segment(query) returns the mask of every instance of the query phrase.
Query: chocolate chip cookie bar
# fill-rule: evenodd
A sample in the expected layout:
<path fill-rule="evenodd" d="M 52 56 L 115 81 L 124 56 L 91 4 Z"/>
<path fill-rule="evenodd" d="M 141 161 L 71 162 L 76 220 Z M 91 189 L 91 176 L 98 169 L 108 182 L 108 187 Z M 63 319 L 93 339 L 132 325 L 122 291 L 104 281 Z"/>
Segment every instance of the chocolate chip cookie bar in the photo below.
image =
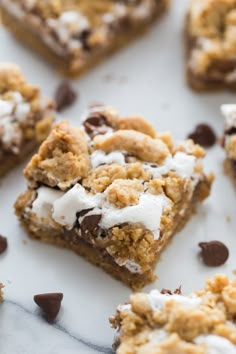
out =
<path fill-rule="evenodd" d="M 54 116 L 53 109 L 53 103 L 48 99 L 41 97 L 39 88 L 27 83 L 20 70 L 16 65 L 5 63 L 0 63 L 0 176 L 2 176 L 22 160 L 39 145 L 48 134 L 50 130 Z"/>
<path fill-rule="evenodd" d="M 25 168 L 24 174 L 28 182 L 28 190 L 19 197 L 15 205 L 16 214 L 31 237 L 71 249 L 102 268 L 134 289 L 140 288 L 155 279 L 154 268 L 160 254 L 172 235 L 183 227 L 198 203 L 209 195 L 212 177 L 204 174 L 201 161 L 205 154 L 203 149 L 189 140 L 175 146 L 170 134 L 157 132 L 145 119 L 139 116 L 120 117 L 115 109 L 104 106 L 95 106 L 85 115 L 82 128 L 71 127 L 67 121 L 63 121 L 55 126 L 48 138 L 41 146 L 39 151 Z"/>
<path fill-rule="evenodd" d="M 157 290 L 152 290 L 149 294 L 139 293 L 130 296 L 130 300 L 127 304 L 118 306 L 116 314 L 110 319 L 112 326 L 118 330 L 117 337 L 115 343 L 117 354 L 169 354 L 167 353 L 175 354 L 236 354 L 236 324 L 235 320 L 236 310 L 236 280 L 230 281 L 225 275 L 217 275 L 213 278 L 207 281 L 204 289 L 191 294 L 187 296 L 182 295 L 180 289 L 173 292 L 164 289 L 160 292 Z"/>
<path fill-rule="evenodd" d="M 222 88 L 236 89 L 236 38 L 235 34 L 236 30 L 236 0 L 192 0 L 187 18 L 186 32 L 187 52 L 187 79 L 192 88 L 199 90 L 219 89 Z"/>
<path fill-rule="evenodd" d="M 226 153 L 226 158 L 224 164 L 225 169 L 226 173 L 230 176 L 232 180 L 236 187 L 236 104 L 226 104 L 221 106 L 221 111 L 225 118 L 225 129 L 223 139 L 223 146 Z"/>
<path fill-rule="evenodd" d="M 44 57 L 62 72 L 70 76 L 77 76 L 100 61 L 109 54 L 123 46 L 133 38 L 140 34 L 162 13 L 167 9 L 169 0 L 127 0 L 123 1 L 117 0 L 47 0 L 2 0 L 1 3 L 3 22 L 6 26 L 17 38 L 31 47 Z"/>

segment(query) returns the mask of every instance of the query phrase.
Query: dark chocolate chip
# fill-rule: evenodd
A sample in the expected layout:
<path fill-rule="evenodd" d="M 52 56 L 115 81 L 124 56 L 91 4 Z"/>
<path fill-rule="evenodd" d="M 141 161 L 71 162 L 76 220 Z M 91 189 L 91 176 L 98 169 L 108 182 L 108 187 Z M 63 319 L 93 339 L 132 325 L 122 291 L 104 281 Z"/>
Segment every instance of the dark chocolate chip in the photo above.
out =
<path fill-rule="evenodd" d="M 168 289 L 163 289 L 161 290 L 161 294 L 167 294 L 171 295 L 175 294 L 182 295 L 182 290 L 180 285 L 179 288 L 175 289 L 172 293 L 172 291 Z"/>
<path fill-rule="evenodd" d="M 39 294 L 34 296 L 34 300 L 37 305 L 42 309 L 45 314 L 46 317 L 49 322 L 53 322 L 56 318 L 60 310 L 61 304 L 61 302 L 63 298 L 63 294 L 61 293 L 46 293 L 44 294 Z"/>
<path fill-rule="evenodd" d="M 232 127 L 227 130 L 225 132 L 226 135 L 231 135 L 236 134 L 236 127 Z"/>
<path fill-rule="evenodd" d="M 77 97 L 77 95 L 72 88 L 69 83 L 70 82 L 64 81 L 58 86 L 58 87 L 55 94 L 55 98 L 57 111 L 60 111 L 74 103 Z"/>
<path fill-rule="evenodd" d="M 163 294 L 165 294 L 172 295 L 172 291 L 168 289 L 163 288 L 160 293 Z"/>
<path fill-rule="evenodd" d="M 7 238 L 0 235 L 0 254 L 4 253 L 7 248 L 8 245 Z"/>
<path fill-rule="evenodd" d="M 99 127 L 104 125 L 108 126 L 108 123 L 106 118 L 102 115 L 98 115 L 96 116 L 92 116 L 88 117 L 84 123 L 84 124 L 88 124 L 92 126 Z"/>
<path fill-rule="evenodd" d="M 87 29 L 85 30 L 83 30 L 79 37 L 80 40 L 82 44 L 84 50 L 89 51 L 90 49 L 89 40 L 88 42 L 89 37 L 91 34 L 92 33 L 91 30 Z"/>
<path fill-rule="evenodd" d="M 92 115 L 85 120 L 83 124 L 85 128 L 86 132 L 92 139 L 97 135 L 101 134 L 105 134 L 107 132 L 109 125 L 106 118 L 101 114 L 97 113 L 93 114 L 95 115 Z"/>
<path fill-rule="evenodd" d="M 216 142 L 216 136 L 213 130 L 209 125 L 205 124 L 201 124 L 197 125 L 194 131 L 188 135 L 188 138 L 193 140 L 194 142 L 195 143 L 200 145 L 204 147 L 212 147 Z"/>
<path fill-rule="evenodd" d="M 100 221 L 102 216 L 100 215 L 90 215 L 84 217 L 82 222 L 80 224 L 81 230 L 83 235 L 89 234 L 94 236 L 97 234 L 99 227 L 98 225 Z"/>
<path fill-rule="evenodd" d="M 199 247 L 201 248 L 201 256 L 204 263 L 208 266 L 216 267 L 217 266 L 223 265 L 227 260 L 229 256 L 229 251 L 228 249 L 222 242 L 218 241 L 211 241 L 209 242 L 203 242 L 199 243 Z"/>
<path fill-rule="evenodd" d="M 77 218 L 80 219 L 78 218 L 82 217 L 92 210 L 94 209 L 92 208 L 88 209 L 81 210 L 81 211 L 76 213 Z"/>

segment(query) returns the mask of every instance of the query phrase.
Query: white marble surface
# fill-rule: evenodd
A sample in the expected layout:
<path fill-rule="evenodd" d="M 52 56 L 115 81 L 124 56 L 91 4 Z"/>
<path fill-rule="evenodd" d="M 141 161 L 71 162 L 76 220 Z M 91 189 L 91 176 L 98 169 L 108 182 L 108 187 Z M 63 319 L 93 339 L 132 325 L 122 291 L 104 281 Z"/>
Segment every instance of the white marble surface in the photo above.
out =
<path fill-rule="evenodd" d="M 29 240 L 20 228 L 14 215 L 12 206 L 17 196 L 26 186 L 21 173 L 23 164 L 0 182 L 0 233 L 8 237 L 9 247 L 5 254 L 0 256 L 0 279 L 5 285 L 5 301 L 0 307 L 0 354 L 65 354 L 110 353 L 114 332 L 109 328 L 108 317 L 115 311 L 116 305 L 127 300 L 130 290 L 101 271 L 70 252 Z M 183 139 L 198 122 L 208 122 L 214 126 L 219 135 L 223 130 L 223 120 L 219 112 L 220 103 L 234 102 L 235 96 L 229 93 L 217 93 L 205 95 L 196 95 L 188 89 L 184 81 L 184 55 L 182 35 L 183 18 L 188 0 L 175 0 L 169 14 L 162 19 L 148 34 L 92 71 L 74 84 L 80 93 L 80 98 L 74 106 L 65 112 L 63 116 L 75 124 L 79 122 L 80 115 L 91 102 L 98 101 L 114 105 L 124 114 L 141 113 L 146 117 L 160 130 L 171 130 L 176 139 Z M 234 256 L 236 252 L 235 229 L 236 197 L 234 189 L 229 180 L 222 174 L 222 163 L 224 156 L 222 149 L 216 146 L 209 151 L 206 166 L 208 171 L 213 170 L 217 177 L 210 197 L 183 231 L 178 234 L 163 254 L 156 270 L 159 280 L 147 289 L 156 287 L 177 288 L 181 283 L 184 293 L 203 285 L 205 278 L 217 272 L 224 272 L 231 276 L 236 265 Z M 28 79 L 41 85 L 45 94 L 51 95 L 61 78 L 42 61 L 14 41 L 4 30 L 0 28 L 0 61 L 14 61 L 21 66 Z M 230 257 L 226 265 L 218 268 L 205 268 L 198 258 L 198 242 L 213 239 L 222 240 L 230 247 Z M 35 293 L 60 291 L 64 293 L 62 310 L 55 325 L 49 325 L 38 315 L 38 311 L 32 299 Z M 110 81 L 105 79 L 107 75 L 112 77 Z"/>

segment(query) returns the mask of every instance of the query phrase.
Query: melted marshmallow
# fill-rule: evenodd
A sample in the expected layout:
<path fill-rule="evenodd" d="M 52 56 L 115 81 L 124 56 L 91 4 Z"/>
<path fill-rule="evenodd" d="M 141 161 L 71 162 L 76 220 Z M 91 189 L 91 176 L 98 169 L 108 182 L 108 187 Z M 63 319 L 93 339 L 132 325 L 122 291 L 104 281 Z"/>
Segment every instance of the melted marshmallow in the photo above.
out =
<path fill-rule="evenodd" d="M 152 332 L 149 335 L 149 340 L 151 344 L 157 344 L 167 339 L 167 335 L 168 336 L 166 331 L 164 330 L 156 330 Z"/>
<path fill-rule="evenodd" d="M 68 46 L 68 40 L 69 42 L 72 38 L 74 34 L 80 33 L 85 30 L 89 28 L 89 23 L 87 18 L 81 13 L 73 11 L 64 11 L 59 18 L 55 19 L 50 18 L 47 21 L 48 26 L 54 30 L 57 34 L 61 42 Z"/>
<path fill-rule="evenodd" d="M 13 113 L 14 103 L 10 101 L 2 100 L 0 100 L 0 119 L 4 117 L 12 114 Z"/>
<path fill-rule="evenodd" d="M 207 354 L 236 354 L 236 346 L 231 343 L 230 341 L 225 338 L 215 335 L 202 335 L 198 337 L 193 341 L 197 344 L 201 344 L 203 343 L 207 345 L 208 349 Z"/>
<path fill-rule="evenodd" d="M 190 178 L 194 173 L 194 169 L 196 161 L 195 157 L 191 155 L 187 155 L 186 153 L 182 152 L 178 152 L 172 157 L 173 156 L 168 156 L 164 162 L 163 165 L 156 167 L 152 167 L 152 164 L 148 164 L 146 163 L 143 165 L 144 169 L 145 169 L 150 172 L 153 177 L 154 178 L 158 178 L 166 174 L 170 171 L 173 171 L 183 178 Z"/>
<path fill-rule="evenodd" d="M 226 125 L 229 127 L 236 127 L 236 104 L 225 104 L 221 106 L 221 111 L 224 116 L 226 121 Z"/>
<path fill-rule="evenodd" d="M 117 208 L 106 200 L 106 194 L 98 193 L 95 195 L 89 194 L 81 185 L 77 184 L 67 192 L 59 194 L 55 191 L 49 188 L 42 187 L 38 188 L 38 196 L 33 204 L 33 210 L 37 215 L 37 204 L 42 205 L 44 198 L 46 205 L 48 200 L 52 201 L 52 205 L 49 210 L 52 210 L 52 218 L 58 223 L 69 228 L 73 227 L 76 221 L 76 214 L 82 210 L 93 209 L 88 215 L 101 215 L 102 217 L 100 223 L 100 227 L 107 229 L 126 222 L 131 223 L 142 223 L 146 229 L 150 230 L 154 234 L 154 238 L 158 239 L 160 232 L 160 225 L 161 217 L 165 208 L 167 207 L 169 202 L 167 197 L 163 195 L 154 195 L 146 193 L 140 195 L 139 204 L 132 206 L 128 206 L 122 209 Z M 53 201 L 52 199 L 50 191 L 55 192 Z M 41 216 L 42 211 L 39 207 L 39 216 Z"/>
<path fill-rule="evenodd" d="M 200 298 L 193 294 L 192 295 L 188 297 L 176 294 L 171 295 L 167 294 L 162 294 L 157 290 L 152 290 L 147 296 L 150 304 L 153 310 L 156 311 L 162 309 L 165 305 L 167 301 L 171 301 L 175 302 L 184 306 L 197 307 L 199 306 L 201 302 Z"/>
<path fill-rule="evenodd" d="M 25 102 L 22 96 L 19 92 L 13 92 L 10 100 L 4 100 L 0 99 L 0 126 L 3 131 L 1 138 L 2 142 L 6 147 L 10 146 L 11 142 L 14 142 L 12 150 L 17 152 L 17 146 L 19 145 L 22 138 L 22 132 L 20 128 L 18 123 L 25 121 L 30 111 L 30 104 L 27 102 Z"/>
<path fill-rule="evenodd" d="M 124 165 L 125 163 L 125 158 L 122 152 L 118 151 L 115 151 L 108 154 L 101 150 L 95 150 L 91 155 L 91 163 L 93 168 L 95 168 L 99 166 L 99 165 L 106 164 L 116 163 L 120 165 Z"/>
<path fill-rule="evenodd" d="M 63 195 L 63 192 L 47 187 L 41 186 L 43 187 L 38 188 L 37 193 L 37 197 L 33 203 L 32 206 L 32 212 L 36 214 L 39 218 L 43 218 L 47 219 L 51 217 L 53 208 L 53 203 L 59 198 Z"/>
<path fill-rule="evenodd" d="M 77 184 L 60 198 L 54 201 L 53 210 L 53 217 L 55 221 L 62 225 L 72 228 L 76 220 L 76 213 L 88 209 L 95 208 L 96 206 L 101 204 L 102 195 L 100 194 L 92 195 L 87 193 L 85 189 L 81 185 Z"/>
<path fill-rule="evenodd" d="M 101 227 L 108 229 L 115 225 L 128 222 L 129 223 L 141 223 L 149 230 L 154 233 L 154 239 L 158 239 L 160 232 L 160 225 L 161 217 L 165 208 L 167 207 L 168 203 L 168 199 L 163 195 L 154 195 L 147 193 L 143 193 L 140 197 L 138 205 L 128 206 L 120 209 L 116 208 L 112 205 L 108 207 L 103 208 L 103 216 L 100 222 Z"/>

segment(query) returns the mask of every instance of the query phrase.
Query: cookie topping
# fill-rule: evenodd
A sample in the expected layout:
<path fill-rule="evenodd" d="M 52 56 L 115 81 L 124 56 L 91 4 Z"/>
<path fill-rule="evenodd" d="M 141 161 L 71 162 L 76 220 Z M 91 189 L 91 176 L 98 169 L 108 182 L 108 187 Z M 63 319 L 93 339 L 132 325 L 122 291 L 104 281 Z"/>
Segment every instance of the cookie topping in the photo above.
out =
<path fill-rule="evenodd" d="M 194 131 L 188 135 L 188 138 L 193 140 L 194 142 L 195 143 L 207 148 L 208 147 L 212 147 L 216 142 L 216 136 L 213 130 L 209 125 L 205 124 L 201 124 L 197 125 Z"/>
<path fill-rule="evenodd" d="M 223 265 L 227 260 L 229 256 L 229 251 L 228 249 L 222 242 L 218 241 L 211 241 L 209 242 L 203 242 L 199 243 L 199 247 L 201 248 L 201 256 L 204 263 L 208 266 L 216 267 L 217 266 Z"/>
<path fill-rule="evenodd" d="M 65 81 L 63 81 L 58 87 L 55 94 L 56 107 L 59 112 L 66 108 L 74 103 L 77 97 L 77 95 L 70 85 L 69 82 Z"/>
<path fill-rule="evenodd" d="M 8 244 L 7 242 L 7 238 L 0 235 L 0 254 L 4 253 L 7 248 Z"/>
<path fill-rule="evenodd" d="M 49 322 L 53 322 L 56 318 L 60 310 L 61 304 L 63 298 L 63 294 L 61 293 L 47 293 L 43 294 L 39 294 L 34 296 L 34 300 L 37 305 L 42 309 L 45 314 L 46 317 Z"/>

